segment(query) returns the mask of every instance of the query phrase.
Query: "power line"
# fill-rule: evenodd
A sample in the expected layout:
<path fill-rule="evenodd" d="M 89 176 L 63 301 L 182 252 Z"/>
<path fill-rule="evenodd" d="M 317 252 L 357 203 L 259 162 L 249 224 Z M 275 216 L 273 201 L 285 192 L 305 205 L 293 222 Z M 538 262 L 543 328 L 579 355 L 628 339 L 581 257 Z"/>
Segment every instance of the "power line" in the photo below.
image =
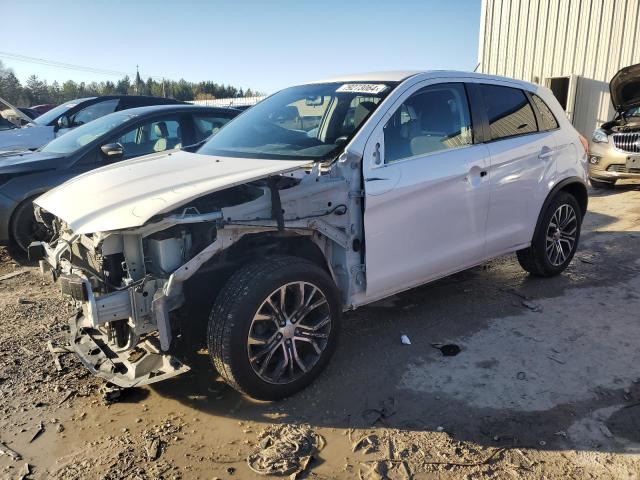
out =
<path fill-rule="evenodd" d="M 28 63 L 32 63 L 70 70 L 82 71 L 90 73 L 114 76 L 122 77 L 127 76 L 133 77 L 135 74 L 115 70 L 103 69 L 94 67 L 86 66 L 33 57 L 23 55 L 0 51 L 0 58 L 4 58 Z M 148 77 L 159 80 L 166 80 L 166 77 L 149 75 Z"/>

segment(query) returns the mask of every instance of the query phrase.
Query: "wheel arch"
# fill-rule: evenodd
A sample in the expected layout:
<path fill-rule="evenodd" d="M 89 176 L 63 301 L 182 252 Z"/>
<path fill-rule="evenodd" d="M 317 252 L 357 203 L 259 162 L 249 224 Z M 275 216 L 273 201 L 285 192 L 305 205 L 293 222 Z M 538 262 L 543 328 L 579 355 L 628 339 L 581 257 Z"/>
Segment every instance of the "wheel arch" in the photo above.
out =
<path fill-rule="evenodd" d="M 28 202 L 34 203 L 32 202 L 48 190 L 44 189 L 35 193 L 31 192 L 30 194 L 19 201 L 15 203 L 15 205 L 11 212 L 7 221 L 7 232 L 8 244 L 11 245 L 15 242 L 14 238 L 14 224 L 16 217 L 16 212 L 24 205 Z"/>
<path fill-rule="evenodd" d="M 551 190 L 545 199 L 539 213 L 534 233 L 534 238 L 541 226 L 542 218 L 549 204 L 558 193 L 562 192 L 566 192 L 574 196 L 580 207 L 582 219 L 586 213 L 588 205 L 588 196 L 587 187 L 584 181 L 578 177 L 569 177 L 557 183 Z"/>
<path fill-rule="evenodd" d="M 315 264 L 324 270 L 333 278 L 326 258 L 320 247 L 312 240 L 312 236 L 286 232 L 284 235 L 277 232 L 259 232 L 245 235 L 239 240 L 228 248 L 215 255 L 200 268 L 197 273 L 186 283 L 193 287 L 199 283 L 197 279 L 208 278 L 215 278 L 215 289 L 219 290 L 226 283 L 236 270 L 251 262 L 256 260 L 279 255 L 286 255 L 300 258 Z M 210 288 L 211 284 L 206 282 Z"/>

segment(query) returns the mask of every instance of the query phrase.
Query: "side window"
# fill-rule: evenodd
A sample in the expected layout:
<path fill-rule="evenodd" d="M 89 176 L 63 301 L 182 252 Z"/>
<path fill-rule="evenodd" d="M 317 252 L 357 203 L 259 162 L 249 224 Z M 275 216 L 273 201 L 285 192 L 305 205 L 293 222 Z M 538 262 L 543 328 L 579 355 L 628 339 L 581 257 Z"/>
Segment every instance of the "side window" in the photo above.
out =
<path fill-rule="evenodd" d="M 194 115 L 195 135 L 196 136 L 195 141 L 196 143 L 206 138 L 215 133 L 231 119 L 228 118 L 203 114 L 204 115 Z"/>
<path fill-rule="evenodd" d="M 523 91 L 516 88 L 485 84 L 479 86 L 484 102 L 489 124 L 491 137 L 493 140 L 535 132 L 538 130 L 536 121 L 533 109 Z"/>
<path fill-rule="evenodd" d="M 182 146 L 182 134 L 179 119 L 169 117 L 161 119 L 157 119 L 138 124 L 122 135 L 107 143 L 120 143 L 123 147 L 123 158 L 131 158 L 143 155 L 165 151 Z"/>
<path fill-rule="evenodd" d="M 114 112 L 120 99 L 113 99 L 90 105 L 80 110 L 70 118 L 70 125 L 74 127 L 82 125 L 108 114 Z"/>
<path fill-rule="evenodd" d="M 540 130 L 543 131 L 553 130 L 559 127 L 559 126 L 555 117 L 546 103 L 538 96 L 534 94 L 531 94 L 534 103 L 540 115 L 541 124 L 540 126 Z"/>
<path fill-rule="evenodd" d="M 423 155 L 443 150 L 461 147 L 472 144 L 472 130 L 468 103 L 464 85 L 460 83 L 448 83 L 428 86 L 411 95 L 396 111 L 384 127 L 384 147 L 385 164 L 418 155 Z"/>

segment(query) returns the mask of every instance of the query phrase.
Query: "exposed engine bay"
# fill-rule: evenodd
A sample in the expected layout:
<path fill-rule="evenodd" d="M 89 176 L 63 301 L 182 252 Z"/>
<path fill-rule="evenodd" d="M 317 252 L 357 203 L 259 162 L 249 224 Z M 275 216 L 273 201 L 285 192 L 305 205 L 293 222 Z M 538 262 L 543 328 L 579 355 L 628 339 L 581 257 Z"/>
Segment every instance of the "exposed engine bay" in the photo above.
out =
<path fill-rule="evenodd" d="M 94 373 L 121 387 L 149 384 L 189 370 L 172 352 L 172 343 L 178 324 L 187 329 L 189 319 L 176 321 L 185 302 L 185 286 L 190 282 L 207 282 L 225 277 L 239 264 L 273 250 L 294 251 L 300 256 L 321 258 L 343 296 L 344 309 L 352 307 L 351 298 L 364 291 L 361 157 L 345 152 L 337 161 L 323 165 L 319 163 L 289 172 L 272 175 L 205 194 L 186 203 L 153 216 L 141 226 L 103 232 L 75 233 L 64 220 L 38 206 L 35 215 L 55 233 L 50 244 L 35 245 L 34 249 L 41 249 L 41 268 L 55 276 L 63 293 L 74 299 L 79 310 L 70 320 L 72 346 L 85 366 Z"/>
<path fill-rule="evenodd" d="M 601 129 L 605 131 L 607 134 L 616 133 L 622 133 L 635 132 L 640 131 L 640 117 L 632 117 L 626 118 L 623 116 L 618 116 L 613 120 L 602 124 Z"/>

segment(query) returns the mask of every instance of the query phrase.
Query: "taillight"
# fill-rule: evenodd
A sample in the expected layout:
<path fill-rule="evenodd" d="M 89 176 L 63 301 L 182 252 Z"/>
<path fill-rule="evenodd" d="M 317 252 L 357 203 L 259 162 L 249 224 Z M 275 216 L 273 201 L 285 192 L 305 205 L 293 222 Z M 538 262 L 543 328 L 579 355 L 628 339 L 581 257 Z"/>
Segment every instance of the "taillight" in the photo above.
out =
<path fill-rule="evenodd" d="M 581 142 L 585 152 L 585 154 L 588 153 L 589 146 L 589 142 L 588 141 L 583 135 L 579 134 L 580 142 Z"/>

